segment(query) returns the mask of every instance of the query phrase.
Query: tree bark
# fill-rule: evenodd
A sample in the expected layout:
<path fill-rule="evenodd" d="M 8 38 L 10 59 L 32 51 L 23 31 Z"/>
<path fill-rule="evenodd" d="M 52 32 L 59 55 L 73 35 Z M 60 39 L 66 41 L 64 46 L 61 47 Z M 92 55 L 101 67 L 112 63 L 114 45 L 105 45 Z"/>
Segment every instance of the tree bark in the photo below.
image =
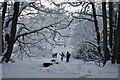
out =
<path fill-rule="evenodd" d="M 113 25 L 112 23 L 113 23 L 112 19 L 113 21 L 113 15 L 111 14 L 113 14 L 112 10 L 113 12 L 112 8 L 113 8 L 112 4 L 114 3 L 110 2 L 109 3 L 109 45 L 112 51 L 112 47 L 113 37 L 113 27 L 112 29 Z"/>
<path fill-rule="evenodd" d="M 7 64 L 9 62 L 13 49 L 15 41 L 16 34 L 17 24 L 18 17 L 19 13 L 19 3 L 21 2 L 15 2 L 14 5 L 14 10 L 12 22 L 12 25 L 9 37 L 8 48 L 7 46 L 7 51 L 2 59 L 3 62 L 4 60 Z"/>
<path fill-rule="evenodd" d="M 96 11 L 94 3 L 91 3 L 93 12 L 94 23 L 96 32 L 97 40 L 98 48 L 97 46 L 98 50 L 98 51 L 101 57 L 102 57 L 100 44 L 100 35 L 99 30 L 98 23 L 96 15 Z"/>
<path fill-rule="evenodd" d="M 120 6 L 119 4 L 119 8 L 118 11 L 119 9 L 118 16 L 117 29 L 116 33 L 117 32 L 116 36 L 117 34 L 116 39 L 117 37 L 116 41 L 117 39 L 116 44 L 116 56 L 117 64 L 120 64 Z"/>
<path fill-rule="evenodd" d="M 112 55 L 113 53 L 112 57 L 112 61 L 111 59 L 113 65 L 114 64 L 117 62 L 119 65 L 120 63 L 120 41 L 119 43 L 120 39 L 120 6 L 119 4 L 118 15 L 117 17 L 117 12 L 113 14 L 115 14 L 115 22 L 114 20 L 115 24 L 114 37 L 114 43 L 113 50 Z"/>
<path fill-rule="evenodd" d="M 0 14 L 0 39 L 2 38 L 2 16 Z M 0 57 L 2 54 L 2 40 L 0 40 L 0 53 Z"/>
<path fill-rule="evenodd" d="M 114 35 L 113 39 L 114 45 L 113 43 L 112 55 L 112 59 L 111 60 L 112 64 L 115 64 L 116 59 L 115 55 L 116 57 L 116 48 L 117 50 L 116 46 L 117 42 L 116 44 L 117 38 L 117 32 L 116 34 L 117 28 L 117 20 L 118 20 L 117 16 L 117 12 L 114 12 L 114 16 L 113 14 L 114 18 L 114 22 L 113 26 L 114 24 L 113 29 L 114 27 L 113 32 L 113 37 Z"/>
<path fill-rule="evenodd" d="M 107 23 L 106 10 L 106 2 L 102 2 L 102 8 L 103 22 L 103 47 L 104 57 L 104 61 L 103 65 L 105 65 L 108 59 L 109 61 L 110 58 L 109 51 L 107 45 Z"/>
<path fill-rule="evenodd" d="M 2 13 L 2 32 L 3 32 L 4 26 L 4 21 L 6 12 L 7 6 L 7 2 L 4 2 Z M 4 43 L 3 34 L 2 35 L 2 54 L 4 51 Z"/>

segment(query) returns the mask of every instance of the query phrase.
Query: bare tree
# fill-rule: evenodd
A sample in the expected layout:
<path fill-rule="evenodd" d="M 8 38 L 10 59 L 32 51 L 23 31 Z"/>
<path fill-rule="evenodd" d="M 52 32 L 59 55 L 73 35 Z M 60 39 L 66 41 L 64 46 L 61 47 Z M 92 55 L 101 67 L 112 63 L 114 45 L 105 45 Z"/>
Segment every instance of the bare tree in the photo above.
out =
<path fill-rule="evenodd" d="M 3 56 L 2 61 L 5 61 L 7 63 L 10 59 L 13 49 L 15 41 L 16 33 L 17 24 L 19 12 L 19 6 L 20 2 L 15 2 L 14 5 L 14 10 L 12 22 L 11 31 L 10 32 L 8 44 L 7 51 L 4 55 L 4 58 Z"/>
<path fill-rule="evenodd" d="M 1 25 L 2 21 L 2 16 L 0 14 L 0 39 L 2 38 L 2 23 Z M 2 45 L 2 40 L 0 40 L 0 55 L 1 57 L 2 53 L 2 46 L 1 43 Z"/>
<path fill-rule="evenodd" d="M 113 21 L 113 2 L 109 2 L 109 45 L 112 51 L 112 49 L 113 37 L 113 23 L 112 25 Z"/>
<path fill-rule="evenodd" d="M 106 10 L 106 2 L 102 2 L 102 8 L 103 22 L 103 45 L 104 59 L 104 64 L 103 62 L 104 66 L 106 64 L 107 60 L 111 59 L 110 58 L 109 52 L 107 44 L 107 23 Z"/>
<path fill-rule="evenodd" d="M 93 3 L 91 3 L 93 11 L 93 15 L 95 28 L 97 37 L 97 42 L 98 48 L 97 46 L 98 50 L 98 51 L 101 57 L 102 57 L 101 51 L 100 40 L 100 34 L 99 30 L 98 23 L 97 19 L 96 14 L 95 4 Z"/>
<path fill-rule="evenodd" d="M 6 12 L 7 6 L 7 2 L 4 2 L 3 4 L 2 17 L 2 31 L 3 33 L 4 25 L 4 21 Z M 2 54 L 4 51 L 4 45 L 3 34 L 2 35 Z"/>
<path fill-rule="evenodd" d="M 117 32 L 116 37 L 116 49 L 115 53 L 116 57 L 115 55 L 117 62 L 117 64 L 120 64 L 120 41 L 119 43 L 120 39 L 120 1 L 118 7 L 119 7 L 118 10 L 118 16 L 117 29 L 116 34 Z"/>

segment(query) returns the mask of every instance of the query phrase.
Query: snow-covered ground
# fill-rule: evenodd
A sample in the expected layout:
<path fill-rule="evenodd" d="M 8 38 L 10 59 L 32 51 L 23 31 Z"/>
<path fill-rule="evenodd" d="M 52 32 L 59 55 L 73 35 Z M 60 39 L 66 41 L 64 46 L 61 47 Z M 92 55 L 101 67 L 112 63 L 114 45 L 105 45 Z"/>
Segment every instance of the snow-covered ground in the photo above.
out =
<path fill-rule="evenodd" d="M 0 80 L 2 79 L 2 64 L 0 62 Z"/>
<path fill-rule="evenodd" d="M 70 59 L 70 62 L 66 63 L 64 59 L 63 63 L 61 60 L 60 62 L 60 58 L 57 59 L 59 63 L 60 64 L 53 64 L 52 66 L 48 67 L 42 67 L 43 62 L 48 62 L 50 61 L 50 57 L 49 59 L 43 58 L 33 58 L 31 59 L 25 59 L 21 61 L 18 61 L 14 63 L 3 63 L 2 74 L 3 78 L 118 78 L 118 65 L 115 65 L 111 64 L 108 62 L 105 67 L 99 67 L 99 66 L 94 64 L 93 62 L 89 62 L 85 63 L 83 61 L 76 59 Z"/>

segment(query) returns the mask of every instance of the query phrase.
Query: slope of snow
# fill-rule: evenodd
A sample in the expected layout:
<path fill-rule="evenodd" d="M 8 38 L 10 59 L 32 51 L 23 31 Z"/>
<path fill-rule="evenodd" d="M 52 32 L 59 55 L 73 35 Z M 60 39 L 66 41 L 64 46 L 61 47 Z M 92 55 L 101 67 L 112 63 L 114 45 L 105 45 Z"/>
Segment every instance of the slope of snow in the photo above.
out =
<path fill-rule="evenodd" d="M 44 58 L 36 59 L 38 58 L 34 58 L 30 59 L 25 59 L 22 61 L 18 61 L 15 63 L 6 63 L 8 64 L 4 63 L 3 66 L 3 73 L 2 71 L 3 78 L 118 78 L 118 66 L 116 65 L 110 64 L 109 61 L 105 67 L 100 67 L 96 65 L 92 62 L 84 63 L 83 61 L 75 59 L 71 59 L 69 63 L 65 62 L 65 59 L 62 63 L 58 57 L 57 62 L 58 60 L 59 64 L 53 64 L 52 66 L 48 67 L 42 67 L 43 62 L 48 62 L 51 60 L 49 59 Z"/>

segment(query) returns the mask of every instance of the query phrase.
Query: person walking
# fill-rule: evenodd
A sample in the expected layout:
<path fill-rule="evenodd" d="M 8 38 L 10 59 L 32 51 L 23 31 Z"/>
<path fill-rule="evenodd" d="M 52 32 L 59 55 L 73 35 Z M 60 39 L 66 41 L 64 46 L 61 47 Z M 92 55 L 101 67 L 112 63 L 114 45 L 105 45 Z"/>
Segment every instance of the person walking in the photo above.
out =
<path fill-rule="evenodd" d="M 65 56 L 63 52 L 61 54 L 60 52 L 61 60 L 62 62 L 64 57 Z"/>
<path fill-rule="evenodd" d="M 70 62 L 69 61 L 71 55 L 67 50 L 66 58 L 66 62 Z"/>

